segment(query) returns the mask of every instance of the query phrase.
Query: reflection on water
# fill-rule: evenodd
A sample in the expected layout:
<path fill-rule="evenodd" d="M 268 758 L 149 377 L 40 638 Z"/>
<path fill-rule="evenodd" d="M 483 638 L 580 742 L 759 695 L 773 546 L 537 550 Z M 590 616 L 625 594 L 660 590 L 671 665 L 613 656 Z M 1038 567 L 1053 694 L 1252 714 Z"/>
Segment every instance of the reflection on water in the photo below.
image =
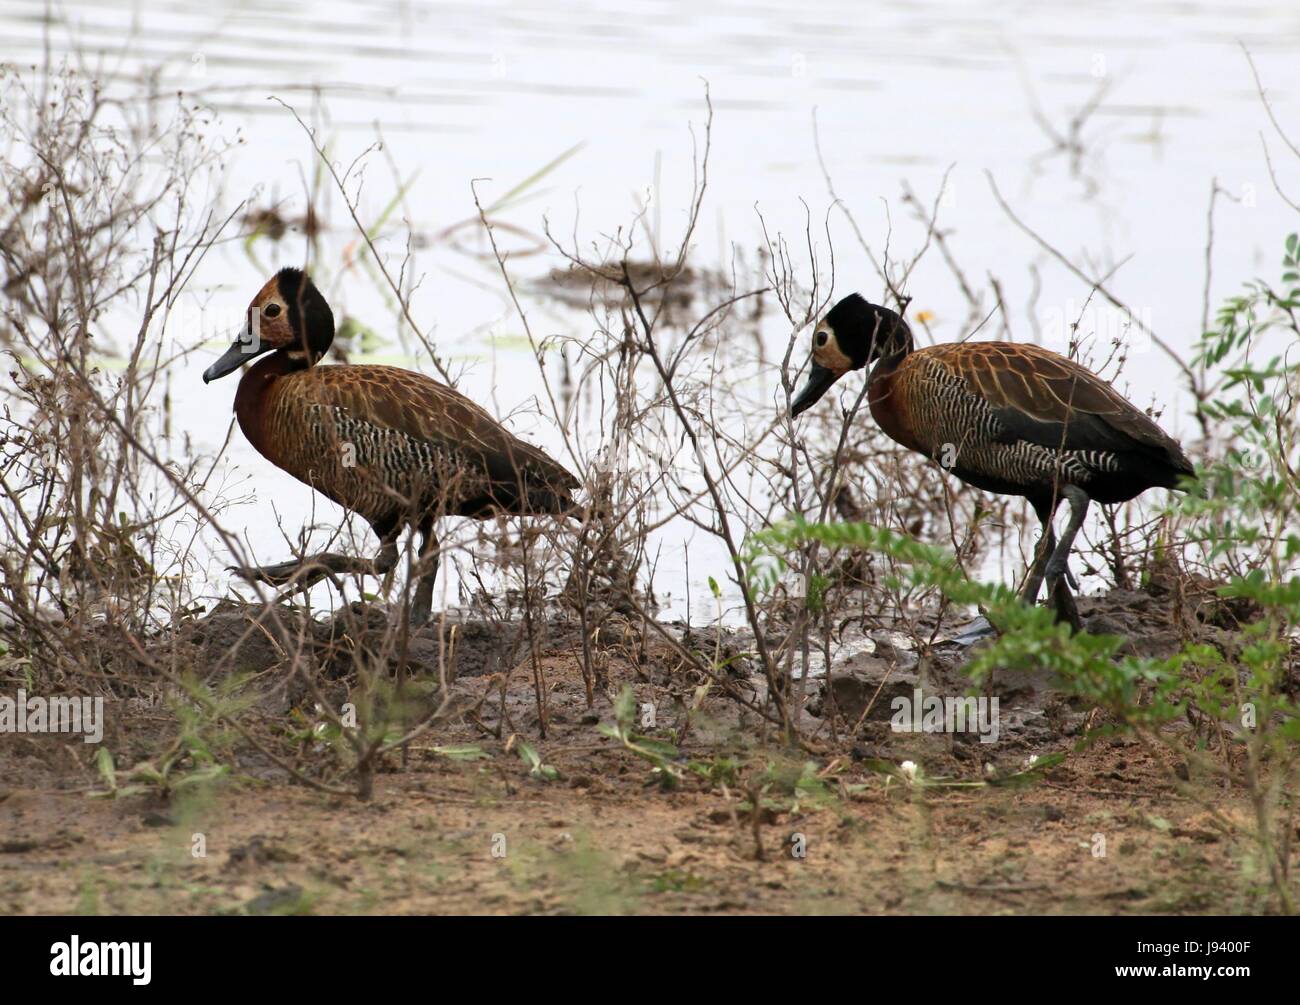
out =
<path fill-rule="evenodd" d="M 912 206 L 939 204 L 945 254 L 928 253 L 908 283 L 935 339 L 960 339 L 969 326 L 962 284 L 1006 311 L 980 337 L 1038 338 L 1060 350 L 1077 315 L 1105 358 L 1111 335 L 1131 337 L 1132 329 L 1079 282 L 1011 222 L 994 199 L 986 171 L 1022 219 L 1064 253 L 1102 274 L 1119 265 L 1108 285 L 1167 343 L 1185 352 L 1201 327 L 1206 201 L 1214 177 L 1230 194 L 1217 221 L 1214 300 L 1273 257 L 1286 224 L 1260 152 L 1259 131 L 1268 127 L 1237 41 L 1253 50 L 1282 121 L 1298 121 L 1290 83 L 1300 41 L 1300 10 L 1290 3 L 1013 3 L 994 10 L 958 2 L 749 4 L 695 2 L 547 3 L 66 3 L 48 20 L 43 0 L 11 0 L 1 9 L 0 59 L 37 64 L 47 42 L 56 53 L 79 48 L 91 71 L 111 85 L 162 64 L 156 92 L 207 103 L 219 113 L 218 129 L 247 138 L 224 181 L 231 205 L 256 188 L 253 212 L 275 214 L 286 227 L 278 244 L 230 241 L 206 261 L 198 276 L 204 306 L 183 338 L 227 336 L 268 270 L 303 257 L 303 221 L 315 166 L 302 129 L 272 95 L 297 108 L 344 167 L 381 135 L 358 192 L 363 219 L 387 221 L 377 232 L 377 250 L 398 262 L 413 231 L 420 282 L 413 309 L 443 355 L 467 369 L 462 388 L 552 450 L 560 440 L 552 423 L 527 408 L 541 389 L 530 346 L 477 229 L 471 180 L 490 204 L 578 146 L 494 213 L 523 289 L 567 267 L 542 237 L 543 225 L 590 248 L 646 207 L 646 230 L 669 251 L 684 222 L 693 177 L 691 123 L 698 141 L 705 79 L 716 111 L 709 197 L 690 260 L 729 275 L 736 248 L 752 257 L 765 227 L 801 244 L 808 212 L 822 257 L 830 199 L 813 129 L 833 184 L 873 250 L 908 258 L 926 239 Z M 352 358 L 401 359 L 415 349 L 364 267 L 354 228 L 337 198 L 320 201 L 321 259 L 332 277 L 330 296 L 352 320 Z M 228 456 L 261 497 L 241 510 L 261 558 L 276 558 L 283 545 L 264 512 L 270 500 L 287 528 L 310 518 L 310 491 L 267 467 L 237 435 Z M 1174 366 L 1155 346 L 1138 342 L 1119 382 L 1137 403 L 1165 405 L 1170 432 L 1191 434 Z M 829 213 L 836 291 L 880 294 L 880 280 L 843 214 Z M 177 394 L 174 427 L 211 446 L 221 443 L 232 386 Z M 531 321 L 542 336 L 591 330 L 585 297 L 531 298 Z M 660 578 L 679 614 L 687 527 L 659 530 Z M 694 532 L 691 571 L 696 598 L 721 558 L 711 541 Z M 770 311 L 763 356 L 779 360 L 789 333 Z M 771 395 L 770 376 L 755 372 L 754 396 Z M 196 382 L 203 359 L 172 383 Z M 317 518 L 332 520 L 333 509 L 317 499 Z"/>

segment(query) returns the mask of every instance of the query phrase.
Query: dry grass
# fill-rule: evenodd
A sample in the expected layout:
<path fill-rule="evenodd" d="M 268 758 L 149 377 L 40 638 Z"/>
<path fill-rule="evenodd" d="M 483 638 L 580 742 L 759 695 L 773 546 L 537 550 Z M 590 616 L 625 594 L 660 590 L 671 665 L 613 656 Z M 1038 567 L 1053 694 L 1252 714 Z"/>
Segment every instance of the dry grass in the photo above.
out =
<path fill-rule="evenodd" d="M 781 556 L 787 571 L 770 591 L 750 589 L 747 542 L 794 513 L 816 523 L 871 524 L 948 548 L 967 579 L 1023 567 L 1032 547 L 1019 504 L 963 487 L 931 463 L 889 441 L 862 415 L 863 394 L 796 424 L 788 417 L 808 324 L 827 308 L 836 282 L 827 229 L 810 217 L 795 241 L 771 233 L 726 271 L 706 270 L 689 259 L 708 193 L 712 110 L 706 101 L 692 162 L 693 192 L 685 225 L 672 237 L 651 232 L 645 212 L 599 237 L 534 236 L 563 265 L 543 290 L 588 312 L 584 335 L 546 338 L 533 331 L 528 299 L 537 295 L 495 236 L 521 227 L 481 201 L 475 225 L 538 361 L 542 390 L 535 411 L 563 434 L 562 460 L 581 477 L 586 517 L 578 527 L 512 519 L 454 528 L 442 549 L 463 586 L 431 627 L 411 633 L 404 615 L 419 562 L 407 551 L 402 575 L 341 577 L 331 587 L 360 603 L 278 594 L 258 586 L 252 602 L 207 608 L 199 597 L 202 561 L 213 544 L 235 564 L 253 564 L 233 526 L 214 457 L 201 456 L 170 426 L 170 373 L 194 345 L 175 337 L 202 303 L 194 277 L 215 244 L 249 228 L 277 251 L 284 230 L 261 204 L 239 200 L 228 211 L 213 168 L 226 151 L 203 127 L 201 110 L 151 97 L 109 101 L 76 70 L 1 75 L 0 131 L 11 154 L 0 170 L 7 198 L 0 222 L 5 307 L 0 332 L 13 374 L 0 444 L 0 692 L 105 696 L 115 711 L 105 745 L 43 744 L 30 738 L 0 754 L 16 788 L 112 796 L 183 829 L 193 804 L 233 861 L 265 865 L 252 821 L 289 785 L 297 823 L 281 821 L 293 856 L 329 860 L 307 837 L 320 815 L 347 799 L 346 820 L 370 821 L 352 804 L 422 798 L 457 807 L 469 832 L 522 791 L 560 821 L 606 804 L 632 816 L 648 780 L 666 791 L 621 851 L 663 866 L 632 873 L 637 899 L 646 884 L 690 887 L 692 852 L 657 846 L 700 814 L 723 827 L 703 844 L 713 909 L 986 910 L 989 896 L 1013 909 L 1111 909 L 1122 892 L 1052 896 L 1050 874 L 974 850 L 951 862 L 941 849 L 962 828 L 999 833 L 1003 851 L 1034 829 L 1053 791 L 1077 808 L 1081 821 L 1114 796 L 1094 747 L 1025 799 L 911 786 L 878 766 L 911 754 L 975 786 L 985 785 L 980 753 L 959 753 L 950 736 L 917 740 L 916 754 L 803 671 L 850 664 L 847 641 L 859 641 L 888 671 L 943 672 L 960 693 L 966 653 L 954 655 L 952 631 L 977 612 L 938 583 L 910 575 L 911 556 L 803 540 Z M 1108 515 L 1080 555 L 1103 589 L 1093 626 L 1159 638 L 1153 659 L 1188 651 L 1187 725 L 1142 731 L 1139 688 L 1132 709 L 1068 702 L 1069 683 L 1056 682 L 1059 714 L 1076 722 L 1034 749 L 1071 751 L 1081 738 L 1126 730 L 1142 768 L 1105 767 L 1141 792 L 1140 812 L 1197 835 L 1215 821 L 1216 843 L 1174 903 L 1144 895 L 1143 910 L 1291 909 L 1296 661 L 1289 651 L 1273 654 L 1263 716 L 1273 727 L 1243 737 L 1230 727 L 1232 704 L 1261 698 L 1251 644 L 1295 645 L 1291 627 L 1258 598 L 1228 602 L 1214 591 L 1236 575 L 1294 583 L 1296 555 L 1285 549 L 1295 505 L 1294 425 L 1275 424 L 1275 452 L 1263 454 L 1282 488 L 1252 537 L 1238 525 L 1229 548 L 1203 532 L 1222 512 L 1168 510 L 1142 499 Z M 303 138 L 319 161 L 302 226 L 322 275 L 333 267 L 324 243 L 326 205 L 340 206 L 398 328 L 445 379 L 455 379 L 410 304 L 418 275 L 412 241 L 399 261 L 381 254 L 373 238 L 393 221 L 363 219 L 354 169 L 336 165 L 305 125 Z M 948 264 L 970 330 L 1007 309 L 992 277 L 986 285 L 968 280 L 931 204 L 907 188 L 902 197 L 923 238 L 907 253 L 867 248 L 883 297 L 905 308 L 915 266 L 928 254 Z M 670 624 L 659 617 L 657 564 L 663 535 L 678 529 L 712 540 L 726 558 L 713 575 L 715 613 L 708 623 Z M 524 858 L 505 882 L 470 869 L 449 905 L 461 909 L 571 909 L 548 864 Z M 154 901 L 147 894 L 102 897 L 106 872 L 78 888 L 69 882 L 50 907 L 65 910 L 75 887 L 87 910 L 227 910 L 254 899 L 243 882 L 210 897 Z M 815 879 L 793 878 L 776 822 L 812 817 L 839 863 Z M 428 910 L 431 901 L 311 887 L 294 869 L 289 908 Z M 895 889 L 818 901 L 883 843 L 917 838 L 897 871 L 878 877 Z M 1229 460 L 1234 417 L 1209 405 L 1233 387 L 1195 378 L 1208 462 Z M 3 812 L 72 828 L 66 796 L 32 805 L 9 794 Z M 626 862 L 567 856 L 565 869 L 593 869 L 625 896 Z M 723 888 L 763 874 L 790 896 L 743 898 Z M 167 860 L 169 897 L 207 867 Z M 111 825 L 97 856 L 135 844 L 134 832 Z M 1239 848 L 1255 848 L 1238 884 L 1220 876 Z M 1086 162 L 1078 127 L 1058 139 L 1077 167 Z M 1295 369 L 1273 401 L 1295 418 Z M 1107 346 L 1098 368 L 1123 372 L 1123 345 Z M 590 823 L 590 847 L 618 841 L 617 828 Z M 768 332 L 787 333 L 781 359 L 767 358 Z M 1016 774 L 1028 733 L 997 770 Z M 333 529 L 348 547 L 367 547 L 349 525 Z M 1087 296 L 1107 296 L 1104 277 L 1084 277 Z M 419 859 L 433 876 L 450 867 L 439 855 Z M 286 533 L 286 548 L 306 556 L 305 540 Z"/>

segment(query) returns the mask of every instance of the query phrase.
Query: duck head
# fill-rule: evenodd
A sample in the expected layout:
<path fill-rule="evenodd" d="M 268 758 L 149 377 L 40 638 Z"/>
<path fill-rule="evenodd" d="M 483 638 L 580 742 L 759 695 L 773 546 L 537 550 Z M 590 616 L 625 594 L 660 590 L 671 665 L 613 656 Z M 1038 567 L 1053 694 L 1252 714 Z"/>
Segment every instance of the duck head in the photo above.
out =
<path fill-rule="evenodd" d="M 203 381 L 207 383 L 233 372 L 249 361 L 265 353 L 275 351 L 282 353 L 292 369 L 307 368 L 320 360 L 329 349 L 334 337 L 334 319 L 328 304 L 309 277 L 298 268 L 284 268 L 262 287 L 249 306 L 243 330 L 225 353 L 203 373 Z"/>
<path fill-rule="evenodd" d="M 797 416 L 812 406 L 846 373 L 863 368 L 874 361 L 910 352 L 913 344 L 910 329 L 902 317 L 890 309 L 870 303 L 855 292 L 839 301 L 815 327 L 809 377 L 791 405 L 791 416 Z"/>

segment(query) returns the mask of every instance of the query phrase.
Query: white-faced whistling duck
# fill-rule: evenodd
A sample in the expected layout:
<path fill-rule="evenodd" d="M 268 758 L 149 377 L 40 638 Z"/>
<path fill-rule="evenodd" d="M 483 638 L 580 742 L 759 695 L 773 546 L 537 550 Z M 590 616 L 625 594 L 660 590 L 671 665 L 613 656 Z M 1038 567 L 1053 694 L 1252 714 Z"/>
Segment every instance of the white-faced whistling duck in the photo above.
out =
<path fill-rule="evenodd" d="M 421 625 L 429 617 L 438 563 L 434 521 L 445 514 L 483 518 L 498 512 L 525 514 L 573 514 L 576 479 L 541 450 L 515 437 L 479 406 L 455 390 L 418 373 L 383 365 L 319 365 L 335 335 L 334 319 L 326 300 L 303 271 L 286 267 L 263 286 L 249 306 L 243 333 L 202 376 L 206 383 L 233 372 L 257 355 L 271 354 L 243 373 L 233 407 L 245 437 L 272 463 L 368 521 L 382 544 L 377 559 L 367 561 L 327 552 L 306 559 L 267 566 L 233 569 L 246 579 L 303 588 L 332 574 L 386 574 L 397 564 L 397 536 L 405 526 L 420 530 L 420 579 L 411 603 L 410 622 Z"/>
<path fill-rule="evenodd" d="M 1178 443 L 1104 381 L 1072 360 L 1032 344 L 981 342 L 940 345 L 914 350 L 911 331 L 902 316 L 853 294 L 838 302 L 814 330 L 810 377 L 790 408 L 794 416 L 810 408 L 842 375 L 875 362 L 866 382 L 871 416 L 890 438 L 947 466 L 960 480 L 987 491 L 1026 497 L 1042 524 L 1043 537 L 1022 593 L 1025 602 L 1035 603 L 1045 577 L 1059 618 L 1080 627 L 1069 586 L 1068 555 L 1091 501 L 1107 504 L 1125 502 L 1152 487 L 1177 488 L 1181 477 L 1193 475 L 1193 467 Z M 1070 501 L 1071 516 L 1057 544 L 1051 519 L 1061 498 Z"/>

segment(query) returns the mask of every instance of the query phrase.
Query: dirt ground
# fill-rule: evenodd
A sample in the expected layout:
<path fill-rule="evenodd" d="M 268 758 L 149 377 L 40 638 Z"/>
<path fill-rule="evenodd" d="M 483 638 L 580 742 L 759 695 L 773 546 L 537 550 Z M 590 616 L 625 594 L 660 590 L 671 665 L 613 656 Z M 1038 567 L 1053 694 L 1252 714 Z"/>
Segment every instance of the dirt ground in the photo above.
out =
<path fill-rule="evenodd" d="M 468 641 L 459 653 L 450 712 L 400 754 L 387 755 L 369 803 L 299 785 L 245 743 L 231 743 L 225 779 L 162 799 L 155 793 L 90 799 L 105 788 L 91 745 L 63 736 L 5 736 L 0 743 L 0 913 L 356 914 L 425 913 L 1254 913 L 1265 903 L 1248 845 L 1226 836 L 1211 814 L 1248 821 L 1246 801 L 1193 772 L 1173 753 L 1113 735 L 1082 742 L 1087 728 L 1103 725 L 1089 709 L 1071 707 L 1046 681 L 998 681 L 1004 727 L 997 743 L 981 744 L 973 735 L 896 733 L 889 727 L 889 694 L 910 692 L 918 676 L 930 686 L 955 688 L 962 647 L 955 642 L 921 662 L 884 636 L 842 648 L 832 667 L 841 706 L 850 713 L 831 737 L 820 681 L 810 681 L 800 723 L 812 749 L 783 747 L 773 729 L 714 687 L 682 728 L 695 681 L 684 681 L 667 648 L 650 642 L 608 654 L 594 707 L 588 709 L 575 628 L 553 624 L 537 654 L 503 674 Z M 625 684 L 659 709 L 654 736 L 678 739 L 682 781 L 666 790 L 653 765 L 598 729 L 615 721 L 614 699 Z M 139 700 L 110 709 L 105 743 L 121 766 L 155 749 L 174 727 L 170 714 Z M 283 665 L 272 663 L 256 675 L 263 699 L 249 714 L 273 725 L 310 706 Z M 219 617 L 238 623 L 249 614 L 232 607 L 196 623 L 194 646 L 230 651 Z M 1111 620 L 1142 617 L 1143 597 L 1120 595 L 1084 613 Z M 1018 784 L 984 784 L 1023 772 L 1029 759 L 1061 752 L 1068 757 Z M 547 736 L 539 737 L 534 677 L 540 667 L 549 704 Z M 879 767 L 911 760 L 920 770 L 912 783 Z M 306 743 L 299 765 L 330 760 L 329 750 Z M 855 732 L 864 687 L 880 695 Z M 542 769 L 520 755 L 521 740 L 538 752 Z M 735 686 L 753 692 L 761 686 L 738 671 Z M 246 670 L 273 656 L 248 652 Z"/>

